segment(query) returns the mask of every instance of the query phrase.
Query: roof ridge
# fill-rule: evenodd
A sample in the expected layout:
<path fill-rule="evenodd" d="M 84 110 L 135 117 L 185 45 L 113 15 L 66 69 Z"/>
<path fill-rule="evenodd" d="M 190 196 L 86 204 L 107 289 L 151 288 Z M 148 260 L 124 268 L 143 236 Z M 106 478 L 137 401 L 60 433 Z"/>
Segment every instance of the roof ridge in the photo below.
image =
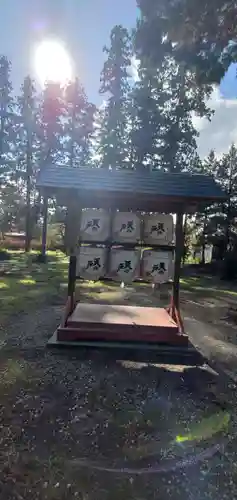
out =
<path fill-rule="evenodd" d="M 210 174 L 204 173 L 186 171 L 182 171 L 166 172 L 162 170 L 158 169 L 139 171 L 141 170 L 124 169 L 120 168 L 110 169 L 106 169 L 102 167 L 89 166 L 83 165 L 73 165 L 53 164 L 53 163 L 48 167 L 57 169 L 58 168 L 67 170 L 68 169 L 78 170 L 92 172 L 96 171 L 101 173 L 101 172 L 111 174 L 115 173 L 131 174 L 139 176 L 144 176 L 148 177 L 153 175 L 158 174 L 166 176 L 187 176 L 192 177 L 192 176 L 209 178 L 213 178 L 214 176 Z M 47 168 L 44 167 L 44 170 L 47 170 Z"/>

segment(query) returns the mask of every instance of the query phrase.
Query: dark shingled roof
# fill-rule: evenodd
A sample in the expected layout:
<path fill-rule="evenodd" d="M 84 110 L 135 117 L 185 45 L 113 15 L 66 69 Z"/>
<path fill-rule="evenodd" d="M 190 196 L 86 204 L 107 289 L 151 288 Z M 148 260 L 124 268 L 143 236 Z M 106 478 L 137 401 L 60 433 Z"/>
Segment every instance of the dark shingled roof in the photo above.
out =
<path fill-rule="evenodd" d="M 204 199 L 222 199 L 226 197 L 220 187 L 211 176 L 192 174 L 187 172 L 179 173 L 165 173 L 158 170 L 154 171 L 143 171 L 113 170 L 109 171 L 102 168 L 74 167 L 51 165 L 46 167 L 40 172 L 37 183 L 37 188 L 49 188 L 51 192 L 58 188 L 73 189 L 84 192 L 103 191 L 109 193 L 125 193 L 128 195 L 134 193 L 153 197 L 162 196 L 183 198 Z"/>

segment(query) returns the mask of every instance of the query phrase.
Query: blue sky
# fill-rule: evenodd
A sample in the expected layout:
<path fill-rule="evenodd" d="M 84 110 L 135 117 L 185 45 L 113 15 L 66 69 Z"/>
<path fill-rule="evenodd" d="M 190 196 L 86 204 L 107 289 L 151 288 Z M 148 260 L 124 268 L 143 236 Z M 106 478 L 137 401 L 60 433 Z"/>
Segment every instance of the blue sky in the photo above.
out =
<path fill-rule="evenodd" d="M 14 86 L 19 87 L 25 75 L 32 71 L 31 48 L 45 34 L 55 34 L 66 41 L 76 65 L 78 75 L 84 84 L 90 99 L 98 101 L 99 77 L 104 58 L 102 50 L 104 45 L 108 43 L 110 31 L 115 24 L 122 24 L 129 28 L 135 25 L 137 13 L 136 0 L 1 0 L 1 53 L 8 56 L 12 62 L 12 71 Z"/>
<path fill-rule="evenodd" d="M 236 65 L 233 64 L 229 69 L 223 81 L 220 86 L 220 88 L 221 92 L 224 97 L 232 99 L 236 99 L 237 97 L 237 69 Z"/>

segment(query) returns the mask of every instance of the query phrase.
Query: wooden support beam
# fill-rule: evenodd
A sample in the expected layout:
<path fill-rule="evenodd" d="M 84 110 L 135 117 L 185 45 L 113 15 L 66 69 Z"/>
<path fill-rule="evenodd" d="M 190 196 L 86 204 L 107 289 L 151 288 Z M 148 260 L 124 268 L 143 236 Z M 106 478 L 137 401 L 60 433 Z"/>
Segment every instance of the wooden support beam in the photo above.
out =
<path fill-rule="evenodd" d="M 74 254 L 74 256 L 70 256 L 69 264 L 68 277 L 68 297 L 73 297 L 75 290 L 76 274 L 76 270 L 77 258 Z"/>
<path fill-rule="evenodd" d="M 48 211 L 48 198 L 45 194 L 43 201 L 43 218 L 42 237 L 42 251 L 41 249 L 42 256 L 45 260 L 46 256 L 47 242 L 47 229 Z"/>
<path fill-rule="evenodd" d="M 79 240 L 80 221 L 81 209 L 77 195 L 72 192 L 70 196 L 67 201 L 67 208 L 65 224 L 65 245 L 66 251 L 68 255 L 74 255 L 76 251 Z"/>
<path fill-rule="evenodd" d="M 66 305 L 65 317 L 65 321 L 66 323 L 68 317 L 72 312 L 74 308 L 75 304 L 75 292 L 76 276 L 77 258 L 74 254 L 72 257 L 71 255 L 69 260 L 68 279 L 68 297 Z"/>
<path fill-rule="evenodd" d="M 183 253 L 184 240 L 183 227 L 183 211 L 180 210 L 176 215 L 176 227 L 175 231 L 176 241 L 175 262 L 174 267 L 174 271 L 173 294 L 173 306 L 178 312 L 180 305 L 180 281 L 181 265 Z"/>
<path fill-rule="evenodd" d="M 61 323 L 61 327 L 66 327 L 68 318 L 70 316 L 74 309 L 75 305 L 75 294 L 76 274 L 77 258 L 74 254 L 74 256 L 70 256 L 69 262 L 68 275 L 68 295 Z"/>

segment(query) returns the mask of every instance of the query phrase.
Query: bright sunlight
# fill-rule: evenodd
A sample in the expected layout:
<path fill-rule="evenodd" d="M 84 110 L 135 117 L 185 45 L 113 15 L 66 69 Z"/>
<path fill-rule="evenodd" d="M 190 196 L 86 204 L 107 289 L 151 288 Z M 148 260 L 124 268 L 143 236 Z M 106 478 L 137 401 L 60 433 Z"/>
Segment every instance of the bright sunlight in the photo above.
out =
<path fill-rule="evenodd" d="M 49 39 L 41 42 L 36 48 L 34 55 L 34 64 L 37 76 L 39 81 L 42 86 L 44 86 L 45 82 L 50 81 L 57 82 L 61 84 L 65 84 L 69 80 L 72 78 L 72 64 L 70 56 L 65 47 L 61 42 L 57 40 Z"/>

